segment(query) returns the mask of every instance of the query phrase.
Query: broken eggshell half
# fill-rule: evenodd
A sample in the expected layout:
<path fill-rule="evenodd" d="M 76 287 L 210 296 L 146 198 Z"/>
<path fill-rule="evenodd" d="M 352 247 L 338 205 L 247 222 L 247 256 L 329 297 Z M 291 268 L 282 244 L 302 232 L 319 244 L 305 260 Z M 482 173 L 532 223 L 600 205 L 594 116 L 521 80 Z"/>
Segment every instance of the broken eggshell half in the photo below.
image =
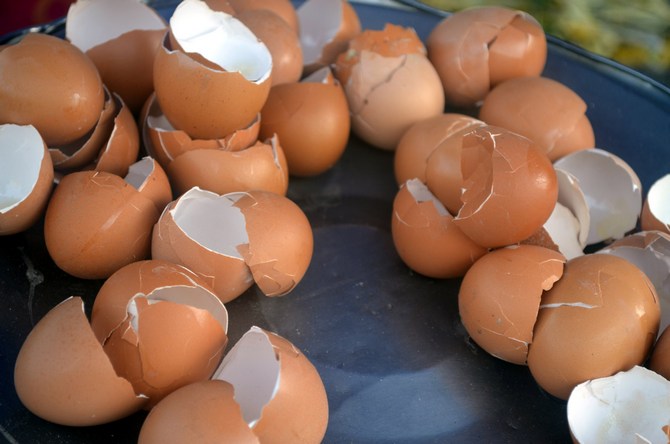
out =
<path fill-rule="evenodd" d="M 640 219 L 641 228 L 646 231 L 653 230 L 659 230 L 670 234 L 670 206 L 668 197 L 670 193 L 670 173 L 656 180 L 650 187 L 644 202 Z"/>
<path fill-rule="evenodd" d="M 7 235 L 16 233 L 26 230 L 34 224 L 44 212 L 51 194 L 54 177 L 54 171 L 51 157 L 42 138 L 36 129 L 30 125 L 23 125 L 5 124 L 0 126 L 0 150 L 2 158 L 0 165 L 0 235 Z"/>
<path fill-rule="evenodd" d="M 266 296 L 277 296 L 289 293 L 302 278 L 310 263 L 313 249 L 313 238 L 310 224 L 301 209 L 288 198 L 274 193 L 259 191 L 235 192 L 221 195 L 194 187 L 166 207 L 153 231 L 152 258 L 166 260 L 183 265 L 200 275 L 214 290 L 218 297 L 225 303 L 239 296 L 255 282 Z"/>

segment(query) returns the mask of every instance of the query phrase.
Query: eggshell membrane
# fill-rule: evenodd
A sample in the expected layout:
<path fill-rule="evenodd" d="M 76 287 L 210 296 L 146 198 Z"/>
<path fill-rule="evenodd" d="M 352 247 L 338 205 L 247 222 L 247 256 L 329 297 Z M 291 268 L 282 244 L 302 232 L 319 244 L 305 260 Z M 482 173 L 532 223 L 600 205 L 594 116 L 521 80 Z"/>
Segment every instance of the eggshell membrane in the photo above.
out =
<path fill-rule="evenodd" d="M 231 301 L 248 289 L 253 283 L 252 275 L 236 247 L 249 241 L 246 231 L 244 217 L 234 205 L 236 196 L 227 195 L 221 196 L 211 192 L 195 188 L 188 191 L 167 206 L 153 229 L 151 249 L 153 259 L 161 259 L 182 265 L 193 271 L 207 283 L 224 303 Z M 209 220 L 215 227 L 204 227 L 198 224 Z M 197 237 L 190 238 L 188 232 Z M 209 217 L 200 216 L 209 213 Z"/>
<path fill-rule="evenodd" d="M 248 27 L 267 47 L 272 56 L 272 86 L 280 84 L 300 81 L 303 69 L 303 56 L 298 34 L 285 20 L 276 13 L 268 9 L 245 9 L 236 13 L 235 17 Z M 291 3 L 287 2 L 292 7 Z"/>
<path fill-rule="evenodd" d="M 469 267 L 488 250 L 477 245 L 454 225 L 452 216 L 422 182 L 417 179 L 409 179 L 399 190 L 394 200 L 391 230 L 395 248 L 404 263 L 413 270 L 423 275 L 435 278 L 451 278 L 463 276 Z"/>
<path fill-rule="evenodd" d="M 409 54 L 397 57 L 385 57 L 369 51 L 362 51 L 360 63 L 352 68 L 350 80 L 344 87 L 350 106 L 353 132 L 362 139 L 376 147 L 388 150 L 394 150 L 403 134 L 412 124 L 424 119 L 442 114 L 444 109 L 444 95 L 439 78 L 433 66 L 425 56 L 418 54 Z"/>
<path fill-rule="evenodd" d="M 421 120 L 413 124 L 404 132 L 397 145 L 394 155 L 394 171 L 396 182 L 400 185 L 411 179 L 416 178 L 426 183 L 426 171 L 428 159 L 436 148 L 453 134 L 476 126 L 485 125 L 482 121 L 466 115 L 457 113 L 445 113 Z"/>
<path fill-rule="evenodd" d="M 99 117 L 103 107 L 104 97 L 103 84 L 94 63 L 76 47 L 63 39 L 46 34 L 28 33 L 18 43 L 5 47 L 0 53 L 0 77 L 4 80 L 0 85 L 0 123 L 31 124 L 39 131 L 48 146 L 67 144 L 83 136 L 93 128 Z"/>
<path fill-rule="evenodd" d="M 242 406 L 243 414 L 253 431 L 261 442 L 274 443 L 296 442 L 319 443 L 324 437 L 328 421 L 328 401 L 323 383 L 316 369 L 300 350 L 283 337 L 254 326 L 239 341 L 228 354 L 213 378 L 230 382 L 235 388 L 236 398 Z M 264 405 L 258 405 L 259 396 L 269 390 L 270 397 Z M 261 409 L 260 418 L 257 411 Z"/>
<path fill-rule="evenodd" d="M 230 4 L 235 10 L 237 16 L 238 16 L 248 11 L 265 10 L 273 12 L 285 21 L 293 31 L 297 34 L 299 31 L 298 14 L 293 4 L 290 0 L 228 0 Z"/>
<path fill-rule="evenodd" d="M 505 81 L 493 88 L 483 101 L 478 117 L 490 125 L 500 126 L 525 136 L 536 142 L 541 149 L 554 161 L 572 152 L 595 147 L 595 136 L 590 122 L 586 114 L 587 105 L 579 95 L 558 81 L 544 77 L 520 77 Z"/>
<path fill-rule="evenodd" d="M 144 145 L 149 154 L 157 159 L 163 168 L 167 168 L 170 162 L 185 152 L 198 149 L 219 149 L 227 151 L 240 151 L 252 145 L 257 141 L 260 130 L 260 112 L 256 117 L 247 127 L 237 130 L 223 138 L 213 139 L 193 139 L 185 132 L 174 128 L 165 117 L 154 94 L 148 100 L 142 113 L 142 136 Z"/>
<path fill-rule="evenodd" d="M 170 163 L 167 168 L 167 172 L 176 195 L 180 195 L 196 186 L 200 188 L 220 194 L 224 194 L 237 191 L 263 190 L 285 195 L 288 188 L 289 172 L 285 155 L 276 138 L 265 143 L 258 141 L 253 145 L 241 151 L 234 152 L 212 149 L 202 149 L 185 152 Z"/>
<path fill-rule="evenodd" d="M 118 95 L 113 94 L 116 105 L 117 113 L 114 118 L 113 122 L 114 124 L 109 138 L 100 151 L 96 160 L 94 169 L 98 171 L 104 171 L 121 176 L 125 176 L 128 172 L 129 167 L 137 160 L 140 146 L 139 133 L 135 119 L 130 110 Z"/>
<path fill-rule="evenodd" d="M 71 297 L 49 311 L 35 326 L 24 341 L 16 360 L 14 372 L 14 384 L 21 402 L 34 414 L 50 422 L 71 426 L 86 426 L 108 423 L 129 415 L 140 409 L 146 400 L 136 396 L 129 381 L 117 376 L 101 345 L 94 336 L 85 314 L 82 300 L 78 297 Z"/>
<path fill-rule="evenodd" d="M 529 346 L 533 340 L 533 330 L 537 316 L 543 291 L 549 290 L 562 276 L 565 259 L 561 254 L 553 250 L 533 245 L 519 245 L 495 250 L 478 259 L 465 274 L 458 294 L 459 312 L 463 325 L 472 339 L 481 347 L 492 355 L 506 361 L 522 365 L 526 363 Z"/>
<path fill-rule="evenodd" d="M 349 40 L 362 32 L 360 20 L 354 8 L 345 0 L 308 0 L 297 8 L 300 41 L 302 46 L 304 63 L 303 74 L 309 74 L 323 67 L 334 63 L 338 55 L 346 50 Z"/>
<path fill-rule="evenodd" d="M 172 191 L 166 174 L 154 158 L 145 157 L 130 166 L 127 174 L 124 180 L 130 183 L 138 190 L 140 194 L 153 202 L 159 212 L 162 212 L 165 207 L 172 201 Z"/>
<path fill-rule="evenodd" d="M 620 442 L 624 441 L 646 443 L 667 442 L 669 429 L 667 412 L 670 407 L 670 382 L 656 373 L 641 366 L 636 366 L 611 376 L 587 381 L 577 386 L 568 399 L 567 408 L 568 423 L 575 443 L 604 442 Z"/>
<path fill-rule="evenodd" d="M 655 372 L 661 375 L 666 379 L 670 379 L 670 328 L 665 327 L 662 331 L 655 344 L 652 351 L 649 362 L 649 368 Z"/>
<path fill-rule="evenodd" d="M 531 16 L 524 12 L 496 6 L 470 8 L 457 12 L 444 19 L 433 28 L 426 41 L 428 56 L 440 75 L 448 103 L 460 107 L 470 107 L 484 99 L 492 86 L 511 78 L 522 76 L 539 76 L 544 68 L 547 52 L 546 38 L 540 24 Z"/>
<path fill-rule="evenodd" d="M 159 213 L 152 201 L 142 195 L 131 185 L 120 177 L 106 172 L 85 171 L 72 173 L 63 177 L 53 193 L 45 214 L 44 235 L 47 250 L 58 267 L 76 277 L 87 279 L 96 279 L 105 278 L 126 264 L 148 257 L 150 250 L 151 231 L 154 223 L 158 220 Z"/>
<path fill-rule="evenodd" d="M 658 230 L 666 233 L 670 233 L 670 207 L 667 203 L 670 192 L 670 173 L 654 181 L 649 190 L 645 198 L 640 218 L 641 229 L 646 231 L 653 230 Z"/>
<path fill-rule="evenodd" d="M 51 194 L 54 176 L 54 171 L 52 161 L 42 138 L 34 127 L 6 124 L 0 126 L 0 150 L 3 159 L 0 163 L 0 235 L 14 234 L 25 230 L 32 226 L 43 214 Z"/>
<path fill-rule="evenodd" d="M 260 111 L 267 98 L 271 84 L 270 76 L 257 83 L 246 79 L 240 72 L 228 72 L 203 65 L 182 51 L 170 49 L 167 35 L 156 55 L 154 67 L 154 86 L 157 99 L 166 117 L 175 128 L 185 131 L 191 137 L 197 139 L 213 139 L 222 138 L 250 124 Z"/>
<path fill-rule="evenodd" d="M 313 236 L 310 223 L 300 207 L 288 198 L 271 192 L 253 190 L 246 193 L 239 193 L 235 206 L 239 208 L 245 219 L 249 242 L 237 247 L 250 270 L 257 285 L 266 296 L 282 296 L 291 291 L 300 281 L 308 269 L 313 252 Z"/>
<path fill-rule="evenodd" d="M 198 442 L 204 444 L 212 444 L 224 442 L 259 444 L 258 439 L 243 419 L 239 404 L 235 401 L 233 387 L 228 382 L 217 380 L 209 380 L 189 384 L 169 394 L 150 411 L 142 426 L 138 439 L 138 444 Z"/>
<path fill-rule="evenodd" d="M 543 153 L 529 139 L 501 128 L 488 126 L 475 129 L 463 137 L 461 159 L 461 169 L 463 177 L 463 192 L 461 197 L 463 204 L 453 221 L 463 232 L 480 245 L 486 247 L 498 247 L 514 244 L 530 236 L 544 224 L 551 214 L 556 202 L 558 191 L 556 175 L 552 165 Z"/>
<path fill-rule="evenodd" d="M 224 326 L 208 308 L 213 304 L 206 306 L 196 305 L 195 297 L 208 296 L 223 306 L 212 292 L 189 285 L 156 288 L 146 296 L 139 294 L 132 297 L 128 304 L 128 316 L 105 340 L 104 349 L 118 374 L 129 381 L 137 394 L 149 397 L 145 408 L 149 409 L 174 390 L 190 383 L 208 379 L 217 368 L 228 340 Z"/>
<path fill-rule="evenodd" d="M 260 137 L 265 139 L 277 133 L 285 154 L 290 174 L 296 176 L 313 176 L 327 171 L 340 159 L 347 145 L 351 126 L 347 99 L 340 83 L 335 80 L 329 68 L 325 67 L 317 71 L 298 83 L 279 85 L 273 87 L 261 112 L 261 124 Z"/>
<path fill-rule="evenodd" d="M 587 380 L 609 376 L 645 362 L 657 335 L 660 316 L 660 308 L 658 298 L 652 284 L 643 272 L 626 260 L 612 255 L 598 254 L 588 254 L 567 261 L 562 278 L 543 295 L 531 345 L 528 354 L 528 366 L 537 383 L 550 394 L 566 400 L 575 386 Z"/>
<path fill-rule="evenodd" d="M 562 254 L 568 259 L 580 256 L 584 254 L 583 247 L 579 242 L 580 224 L 574 214 L 566 207 L 559 202 L 557 202 L 555 207 L 550 216 L 543 226 L 550 237 L 557 245 Z"/>

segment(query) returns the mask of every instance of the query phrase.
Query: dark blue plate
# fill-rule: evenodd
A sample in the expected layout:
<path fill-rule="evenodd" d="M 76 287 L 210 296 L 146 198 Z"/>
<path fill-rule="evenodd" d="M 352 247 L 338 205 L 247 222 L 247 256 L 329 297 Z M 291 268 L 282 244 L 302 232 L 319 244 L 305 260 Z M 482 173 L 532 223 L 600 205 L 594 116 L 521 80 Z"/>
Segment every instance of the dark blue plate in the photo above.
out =
<path fill-rule="evenodd" d="M 534 382 L 527 368 L 502 362 L 484 352 L 470 340 L 460 322 L 457 309 L 458 280 L 432 280 L 415 274 L 406 268 L 395 253 L 390 234 L 391 206 L 397 189 L 393 175 L 392 154 L 371 148 L 353 137 L 344 156 L 332 170 L 312 179 L 292 179 L 288 195 L 303 207 L 314 228 L 315 246 L 313 261 L 303 281 L 291 294 L 279 299 L 267 299 L 254 288 L 229 304 L 231 344 L 252 325 L 258 325 L 288 338 L 307 355 L 320 372 L 330 399 L 330 420 L 325 442 L 385 443 L 458 442 L 570 442 L 564 403 L 544 393 Z M 108 425 L 83 428 L 60 427 L 35 417 L 20 404 L 13 387 L 13 367 L 20 346 L 33 325 L 58 302 L 72 295 L 81 295 L 90 309 L 101 282 L 76 280 L 57 269 L 43 246 L 42 227 L 40 223 L 23 234 L 0 238 L 0 397 L 0 435 L 11 443 L 133 443 L 146 414 L 142 412 Z M 670 171 L 670 89 L 625 67 L 550 37 L 545 75 L 565 83 L 586 100 L 598 147 L 614 152 L 628 162 L 640 176 L 645 190 L 658 178 Z M 442 17 L 423 11 L 409 11 L 369 5 L 355 5 L 365 27 L 378 29 L 388 22 L 414 27 L 423 39 Z M 56 23 L 48 32 L 62 35 L 62 23 Z M 167 17 L 174 7 L 174 3 L 159 8 Z"/>

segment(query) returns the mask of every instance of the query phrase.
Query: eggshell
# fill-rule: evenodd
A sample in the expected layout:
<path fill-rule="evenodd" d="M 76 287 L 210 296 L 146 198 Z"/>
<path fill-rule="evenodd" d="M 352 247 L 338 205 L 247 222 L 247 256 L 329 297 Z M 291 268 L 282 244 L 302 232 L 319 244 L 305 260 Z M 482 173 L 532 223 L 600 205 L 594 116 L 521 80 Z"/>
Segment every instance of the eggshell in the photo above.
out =
<path fill-rule="evenodd" d="M 137 444 L 158 444 L 196 442 L 204 444 L 212 444 L 224 442 L 239 443 L 259 443 L 258 439 L 243 419 L 239 404 L 235 401 L 233 387 L 228 382 L 217 380 L 209 380 L 190 384 L 175 391 L 166 397 L 150 411 L 141 428 Z"/>
<path fill-rule="evenodd" d="M 400 185 L 411 179 L 416 178 L 426 183 L 426 170 L 428 160 L 436 148 L 453 134 L 469 129 L 476 126 L 485 125 L 482 121 L 463 114 L 453 113 L 446 113 L 421 120 L 413 124 L 404 132 L 397 145 L 394 155 L 394 171 L 396 182 Z"/>
<path fill-rule="evenodd" d="M 635 366 L 630 369 L 619 372 L 612 376 L 590 380 L 578 385 L 570 395 L 567 405 L 567 415 L 569 427 L 575 443 L 606 442 L 623 442 L 658 443 L 667 441 L 669 428 L 667 412 L 670 408 L 670 382 L 660 375 L 641 366 Z"/>
<path fill-rule="evenodd" d="M 94 169 L 98 171 L 104 171 L 121 176 L 125 176 L 128 172 L 129 167 L 137 161 L 140 146 L 139 133 L 134 117 L 130 110 L 118 95 L 113 94 L 117 112 L 114 117 L 112 130 L 106 143 L 99 152 L 97 158 L 94 163 Z"/>
<path fill-rule="evenodd" d="M 86 318 L 81 298 L 73 296 L 52 309 L 38 322 L 25 340 L 17 357 L 14 373 L 14 384 L 20 400 L 31 412 L 48 421 L 69 426 L 86 426 L 107 423 L 124 417 L 138 410 L 143 406 L 145 399 L 136 396 L 129 382 L 117 375 L 90 327 Z"/>
<path fill-rule="evenodd" d="M 518 77 L 501 83 L 492 89 L 483 101 L 478 117 L 488 124 L 503 127 L 530 138 L 554 161 L 572 152 L 595 147 L 595 136 L 590 122 L 586 114 L 587 105 L 579 95 L 558 81 L 544 77 Z"/>
<path fill-rule="evenodd" d="M 528 355 L 528 366 L 537 383 L 550 394 L 566 400 L 576 385 L 591 379 L 610 376 L 618 372 L 643 363 L 648 356 L 658 331 L 660 315 L 659 301 L 653 286 L 645 274 L 633 264 L 617 256 L 602 254 L 590 254 L 571 259 L 566 263 L 563 275 L 543 296 Z"/>
<path fill-rule="evenodd" d="M 18 43 L 5 47 L 0 53 L 0 98 L 0 123 L 31 124 L 40 132 L 47 146 L 67 144 L 83 136 L 94 127 L 100 115 L 104 100 L 103 84 L 94 63 L 76 47 L 68 42 L 55 36 L 37 33 L 28 33 Z"/>
<path fill-rule="evenodd" d="M 54 175 L 53 164 L 44 142 L 37 130 L 32 126 L 23 126 L 11 124 L 0 125 L 0 156 L 2 160 L 0 164 L 0 235 L 10 235 L 30 228 L 44 212 L 51 194 Z"/>
<path fill-rule="evenodd" d="M 523 76 L 539 76 L 544 68 L 547 52 L 546 39 L 541 25 L 531 16 L 525 12 L 497 6 L 472 7 L 456 12 L 445 18 L 432 29 L 427 39 L 428 56 L 440 75 L 448 103 L 460 107 L 470 107 L 483 100 L 493 86 L 508 79 Z"/>
<path fill-rule="evenodd" d="M 234 9 L 237 15 L 253 10 L 267 10 L 273 12 L 284 20 L 296 34 L 299 32 L 299 25 L 297 12 L 293 4 L 290 0 L 227 0 Z"/>
<path fill-rule="evenodd" d="M 221 138 L 249 125 L 257 115 L 267 98 L 271 83 L 272 58 L 266 47 L 238 20 L 224 13 L 211 11 L 205 3 L 198 0 L 185 0 L 178 5 L 170 21 L 170 29 L 156 55 L 154 67 L 154 86 L 157 99 L 166 117 L 175 128 L 185 131 L 191 138 L 204 139 Z M 169 35 L 173 35 L 182 49 L 171 46 Z"/>
<path fill-rule="evenodd" d="M 646 231 L 653 230 L 659 230 L 670 234 L 670 212 L 668 204 L 668 195 L 670 192 L 670 173 L 654 181 L 649 190 L 645 198 L 640 218 L 641 229 Z"/>
<path fill-rule="evenodd" d="M 409 179 L 399 190 L 394 200 L 391 230 L 395 248 L 404 263 L 413 270 L 426 276 L 437 278 L 450 278 L 463 276 L 469 267 L 488 250 L 477 245 L 453 224 L 453 217 L 422 182 L 418 179 Z"/>
<path fill-rule="evenodd" d="M 490 354 L 506 361 L 518 364 L 526 364 L 529 346 L 533 341 L 533 332 L 543 291 L 549 290 L 562 276 L 565 259 L 560 253 L 547 248 L 531 245 L 520 245 L 495 250 L 478 259 L 465 274 L 458 295 L 460 317 L 465 328 L 472 339 Z"/>
<path fill-rule="evenodd" d="M 579 222 L 573 213 L 567 207 L 556 201 L 556 205 L 550 216 L 543 226 L 549 236 L 557 245 L 561 253 L 568 259 L 580 256 L 584 254 L 583 247 L 578 241 L 580 230 L 580 226 Z"/>
<path fill-rule="evenodd" d="M 552 165 L 544 154 L 527 138 L 498 127 L 486 126 L 471 131 L 462 138 L 461 168 L 463 179 L 462 205 L 453 222 L 467 235 L 478 244 L 485 247 L 496 247 L 509 245 L 522 241 L 538 230 L 547 220 L 555 207 L 558 191 L 556 175 Z"/>
<path fill-rule="evenodd" d="M 106 278 L 124 265 L 148 257 L 150 250 L 151 232 L 153 225 L 158 219 L 159 213 L 154 203 L 121 177 L 106 172 L 84 171 L 69 174 L 63 177 L 53 193 L 45 214 L 44 234 L 47 250 L 58 267 L 76 277 L 88 279 Z"/>
<path fill-rule="evenodd" d="M 663 330 L 661 330 L 658 339 L 654 345 L 649 362 L 649 368 L 655 372 L 661 375 L 665 378 L 670 378 L 670 329 L 666 326 Z"/>
<path fill-rule="evenodd" d="M 287 193 L 289 177 L 289 170 L 284 152 L 276 136 L 265 143 L 259 141 L 244 150 L 234 152 L 215 149 L 196 149 L 185 152 L 171 162 L 166 169 L 176 195 L 182 194 L 195 186 L 219 194 L 223 194 L 237 191 L 264 190 L 283 195 Z"/>
<path fill-rule="evenodd" d="M 65 34 L 66 38 L 83 51 L 95 64 L 103 82 L 112 92 L 119 94 L 133 113 L 138 113 L 144 102 L 153 90 L 153 59 L 164 35 L 167 25 L 160 15 L 145 3 L 134 0 L 119 0 L 112 2 L 101 0 L 78 0 L 70 5 L 66 19 Z"/>
<path fill-rule="evenodd" d="M 335 80 L 329 68 L 325 67 L 315 72 L 300 82 L 275 86 L 271 89 L 267 101 L 261 111 L 261 126 L 260 135 L 263 140 L 277 133 L 285 154 L 290 174 L 296 176 L 312 176 L 328 171 L 341 157 L 349 141 L 350 127 L 349 108 L 345 94 L 339 82 Z"/>
<path fill-rule="evenodd" d="M 141 195 L 152 201 L 160 213 L 172 200 L 172 194 L 170 184 L 166 174 L 154 158 L 144 157 L 130 166 L 124 180 L 129 183 L 138 190 Z"/>

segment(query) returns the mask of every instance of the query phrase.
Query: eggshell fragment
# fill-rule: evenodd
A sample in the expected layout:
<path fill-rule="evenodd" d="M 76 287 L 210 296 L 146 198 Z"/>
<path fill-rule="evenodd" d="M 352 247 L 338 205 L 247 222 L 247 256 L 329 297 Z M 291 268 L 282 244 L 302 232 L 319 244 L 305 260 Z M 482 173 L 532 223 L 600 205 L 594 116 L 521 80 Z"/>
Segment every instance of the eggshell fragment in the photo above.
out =
<path fill-rule="evenodd" d="M 140 409 L 147 399 L 136 396 L 129 382 L 117 375 L 90 327 L 85 315 L 81 298 L 73 297 L 64 301 L 52 309 L 37 323 L 24 342 L 17 357 L 14 373 L 14 384 L 21 402 L 32 412 L 43 419 L 59 424 L 74 426 L 86 426 L 107 423 L 124 417 Z"/>
<path fill-rule="evenodd" d="M 167 175 L 157 162 L 152 157 L 144 157 L 130 166 L 124 180 L 129 183 L 138 190 L 140 194 L 153 202 L 160 213 L 172 200 L 172 194 Z"/>
<path fill-rule="evenodd" d="M 128 172 L 129 167 L 137 161 L 140 146 L 139 133 L 135 119 L 130 110 L 118 95 L 113 94 L 117 112 L 114 117 L 112 130 L 106 143 L 100 150 L 96 159 L 94 169 L 98 171 L 104 171 L 121 176 L 125 176 Z"/>
<path fill-rule="evenodd" d="M 554 163 L 555 168 L 563 170 L 571 174 L 578 182 L 580 189 L 584 194 L 589 211 L 590 224 L 586 243 L 591 244 L 613 239 L 619 239 L 635 227 L 642 208 L 641 184 L 637 175 L 627 163 L 617 156 L 602 149 L 593 148 L 572 153 L 562 158 Z"/>
<path fill-rule="evenodd" d="M 647 231 L 652 230 L 659 230 L 670 234 L 670 208 L 668 196 L 670 192 L 670 173 L 655 181 L 651 186 L 645 198 L 640 218 L 641 229 Z"/>
<path fill-rule="evenodd" d="M 462 205 L 453 222 L 467 235 L 478 244 L 485 247 L 496 247 L 509 245 L 522 241 L 534 233 L 546 222 L 555 206 L 558 191 L 556 175 L 552 165 L 543 153 L 529 139 L 502 128 L 486 126 L 471 131 L 462 138 L 461 168 L 463 179 Z"/>
<path fill-rule="evenodd" d="M 284 20 L 296 34 L 299 32 L 299 22 L 297 12 L 293 4 L 290 0 L 228 0 L 228 1 L 235 11 L 238 14 L 253 10 L 265 10 L 273 12 Z"/>
<path fill-rule="evenodd" d="M 395 248 L 404 263 L 414 271 L 427 276 L 437 278 L 450 278 L 463 276 L 472 263 L 488 251 L 477 245 L 460 230 L 453 222 L 453 217 L 422 182 L 417 179 L 410 179 L 400 189 L 394 200 L 391 229 Z"/>
<path fill-rule="evenodd" d="M 670 329 L 666 326 L 661 332 L 653 348 L 648 364 L 650 369 L 666 378 L 666 379 L 670 377 Z"/>
<path fill-rule="evenodd" d="M 557 202 L 555 207 L 550 216 L 543 226 L 551 239 L 558 247 L 560 252 L 568 259 L 580 256 L 584 254 L 583 247 L 579 242 L 580 225 L 578 220 L 570 210 L 559 202 Z"/>
<path fill-rule="evenodd" d="M 645 274 L 633 264 L 619 257 L 605 254 L 590 254 L 571 259 L 566 263 L 563 275 L 552 288 L 543 294 L 539 312 L 528 354 L 528 366 L 537 383 L 550 394 L 562 399 L 567 399 L 574 387 L 587 380 L 610 376 L 644 362 L 657 335 L 660 317 L 660 306 L 654 287 Z"/>
<path fill-rule="evenodd" d="M 580 384 L 570 394 L 567 405 L 567 415 L 571 433 L 576 443 L 607 442 L 625 442 L 656 443 L 667 442 L 670 426 L 668 415 L 670 408 L 670 382 L 660 375 L 641 366 L 635 366 L 628 370 L 619 372 L 612 376 L 590 380 Z"/>
<path fill-rule="evenodd" d="M 2 160 L 0 164 L 0 235 L 12 234 L 25 230 L 34 224 L 44 211 L 51 193 L 54 176 L 53 164 L 44 142 L 37 130 L 32 126 L 23 126 L 11 124 L 0 125 L 0 156 Z"/>
<path fill-rule="evenodd" d="M 526 364 L 529 346 L 533 340 L 533 332 L 543 291 L 549 290 L 562 276 L 565 259 L 563 255 L 551 249 L 532 245 L 518 245 L 492 251 L 478 259 L 465 274 L 458 295 L 460 317 L 463 324 L 471 338 L 480 346 L 490 354 L 506 361 L 518 364 Z"/>

